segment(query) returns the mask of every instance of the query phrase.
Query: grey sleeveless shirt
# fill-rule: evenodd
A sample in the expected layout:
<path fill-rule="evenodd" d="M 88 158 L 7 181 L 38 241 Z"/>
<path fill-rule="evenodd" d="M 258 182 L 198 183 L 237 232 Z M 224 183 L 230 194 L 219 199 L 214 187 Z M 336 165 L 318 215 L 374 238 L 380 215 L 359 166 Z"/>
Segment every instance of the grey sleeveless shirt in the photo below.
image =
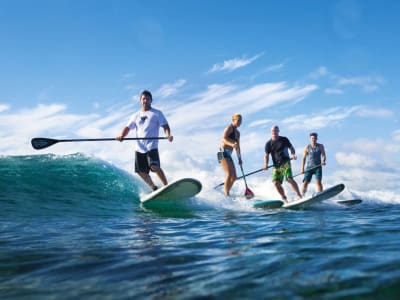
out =
<path fill-rule="evenodd" d="M 320 144 L 316 143 L 316 147 L 314 149 L 309 143 L 308 147 L 308 151 L 307 155 L 308 157 L 307 168 L 315 167 L 316 166 L 321 164 L 321 155 Z"/>

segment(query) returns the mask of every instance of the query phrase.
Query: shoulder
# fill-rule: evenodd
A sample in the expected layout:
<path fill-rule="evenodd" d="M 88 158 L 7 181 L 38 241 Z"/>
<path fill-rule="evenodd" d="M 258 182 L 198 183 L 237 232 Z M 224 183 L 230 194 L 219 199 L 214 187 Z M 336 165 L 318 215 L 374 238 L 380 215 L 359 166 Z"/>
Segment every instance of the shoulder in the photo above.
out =
<path fill-rule="evenodd" d="M 152 107 L 152 109 L 151 107 L 149 111 L 148 109 L 148 112 L 156 114 L 162 113 L 161 110 L 159 110 L 155 108 Z"/>
<path fill-rule="evenodd" d="M 161 110 L 153 108 L 152 107 L 149 111 L 149 113 L 156 115 L 160 117 L 165 118 L 163 112 Z"/>
<path fill-rule="evenodd" d="M 130 116 L 130 118 L 128 119 L 132 120 L 136 120 L 140 115 L 140 111 L 138 111 L 134 113 Z"/>
<path fill-rule="evenodd" d="M 284 142 L 289 143 L 290 143 L 289 139 L 287 137 L 283 136 L 279 136 L 279 139 Z"/>
<path fill-rule="evenodd" d="M 135 112 L 131 115 L 131 117 L 135 117 L 141 114 L 141 112 L 143 111 L 139 110 Z"/>
<path fill-rule="evenodd" d="M 229 124 L 229 125 L 225 127 L 224 131 L 228 133 L 231 133 L 234 129 L 232 125 L 233 124 Z"/>

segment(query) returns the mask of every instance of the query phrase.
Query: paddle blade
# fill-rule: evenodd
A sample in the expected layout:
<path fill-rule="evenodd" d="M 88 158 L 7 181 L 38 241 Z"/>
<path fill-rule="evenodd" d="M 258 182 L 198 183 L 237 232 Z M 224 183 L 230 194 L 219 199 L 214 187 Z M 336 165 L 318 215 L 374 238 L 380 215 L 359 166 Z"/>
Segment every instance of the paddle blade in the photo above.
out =
<path fill-rule="evenodd" d="M 55 139 L 43 138 L 33 138 L 31 141 L 32 147 L 37 150 L 43 149 L 48 147 L 58 142 L 59 141 Z"/>
<path fill-rule="evenodd" d="M 254 193 L 247 187 L 245 191 L 245 195 L 246 199 L 250 199 L 254 197 Z"/>

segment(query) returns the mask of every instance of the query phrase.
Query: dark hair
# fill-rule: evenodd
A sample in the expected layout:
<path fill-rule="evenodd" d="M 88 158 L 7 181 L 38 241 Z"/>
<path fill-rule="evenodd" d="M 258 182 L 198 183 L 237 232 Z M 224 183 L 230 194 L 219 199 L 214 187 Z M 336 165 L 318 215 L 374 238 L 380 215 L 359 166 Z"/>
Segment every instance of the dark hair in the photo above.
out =
<path fill-rule="evenodd" d="M 313 136 L 316 138 L 318 137 L 318 134 L 314 132 L 312 133 L 310 133 L 310 137 Z"/>
<path fill-rule="evenodd" d="M 151 92 L 147 90 L 146 90 L 142 91 L 142 93 L 140 94 L 140 98 L 144 95 L 145 95 L 151 98 L 151 101 L 153 99 L 152 96 Z"/>

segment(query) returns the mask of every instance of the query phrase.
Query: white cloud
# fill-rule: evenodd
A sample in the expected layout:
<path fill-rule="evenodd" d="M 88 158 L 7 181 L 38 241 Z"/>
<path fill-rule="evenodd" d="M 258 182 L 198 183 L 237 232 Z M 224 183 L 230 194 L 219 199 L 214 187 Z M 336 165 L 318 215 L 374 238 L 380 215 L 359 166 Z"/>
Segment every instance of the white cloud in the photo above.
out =
<path fill-rule="evenodd" d="M 206 92 L 199 94 L 189 103 L 177 107 L 171 110 L 170 114 L 177 126 L 181 128 L 185 128 L 186 132 L 198 131 L 199 125 L 204 129 L 214 127 L 221 123 L 221 118 L 230 117 L 234 112 L 239 112 L 244 116 L 259 113 L 268 108 L 274 106 L 284 103 L 294 103 L 300 101 L 316 89 L 315 85 L 296 86 L 290 87 L 284 82 L 268 83 L 260 84 L 246 88 L 241 88 L 230 85 L 216 85 L 210 86 Z"/>
<path fill-rule="evenodd" d="M 4 111 L 10 110 L 9 109 L 9 105 L 5 104 L 0 104 L 0 113 Z"/>
<path fill-rule="evenodd" d="M 384 78 L 380 76 L 356 76 L 350 77 L 342 76 L 332 73 L 324 66 L 321 66 L 307 76 L 314 80 L 320 79 L 325 77 L 335 85 L 335 87 L 325 88 L 325 93 L 330 94 L 344 94 L 343 87 L 348 86 L 359 86 L 364 93 L 369 93 L 376 92 L 385 82 Z"/>
<path fill-rule="evenodd" d="M 186 81 L 187 80 L 181 79 L 178 80 L 171 84 L 165 84 L 160 87 L 154 94 L 159 97 L 164 98 L 165 98 L 172 95 L 177 93 L 181 87 L 185 85 Z"/>
<path fill-rule="evenodd" d="M 375 109 L 370 107 L 362 106 L 355 106 L 351 107 L 339 107 L 327 109 L 323 111 L 308 115 L 301 114 L 285 118 L 282 122 L 292 129 L 304 129 L 308 130 L 313 129 L 320 129 L 328 126 L 332 126 L 349 118 L 355 116 L 365 118 L 375 117 L 378 118 L 385 118 L 390 117 L 394 114 L 392 111 L 384 109 Z"/>
<path fill-rule="evenodd" d="M 384 82 L 384 80 L 382 77 L 370 76 L 359 76 L 357 77 L 342 77 L 338 78 L 337 82 L 339 86 L 359 86 L 364 92 L 368 93 L 377 91 Z"/>
<path fill-rule="evenodd" d="M 261 53 L 250 58 L 236 58 L 229 60 L 224 61 L 222 64 L 214 64 L 212 67 L 209 71 L 210 72 L 231 71 L 241 68 L 251 63 L 263 55 Z"/>
<path fill-rule="evenodd" d="M 256 127 L 261 127 L 266 128 L 268 124 L 270 124 L 274 121 L 271 119 L 266 119 L 262 120 L 260 120 L 252 121 L 251 124 L 250 122 L 248 126 L 249 128 Z"/>
<path fill-rule="evenodd" d="M 377 162 L 371 157 L 367 156 L 357 153 L 352 152 L 352 153 L 351 153 L 340 152 L 336 153 L 335 158 L 338 164 L 343 167 L 360 168 L 373 168 L 377 166 Z"/>
<path fill-rule="evenodd" d="M 266 68 L 265 71 L 266 72 L 271 72 L 279 70 L 283 68 L 285 66 L 283 65 L 285 64 L 282 63 L 278 64 L 272 65 Z"/>
<path fill-rule="evenodd" d="M 122 75 L 122 79 L 125 80 L 129 80 L 136 76 L 134 73 L 126 73 Z"/>
<path fill-rule="evenodd" d="M 316 70 L 310 73 L 309 76 L 312 79 L 317 79 L 325 76 L 329 74 L 328 70 L 325 66 L 321 66 Z"/>
<path fill-rule="evenodd" d="M 389 118 L 393 116 L 394 115 L 393 111 L 387 109 L 377 108 L 368 107 L 362 106 L 357 110 L 356 115 L 367 118 L 372 117 L 385 118 Z"/>
<path fill-rule="evenodd" d="M 392 135 L 393 139 L 398 142 L 400 142 L 400 129 L 396 130 L 392 133 Z"/>
<path fill-rule="evenodd" d="M 320 129 L 328 126 L 332 126 L 344 120 L 349 117 L 353 113 L 353 109 L 349 108 L 341 108 L 337 108 L 325 109 L 324 111 L 320 112 L 310 115 L 305 115 L 303 114 L 285 118 L 282 122 L 284 124 L 291 129 L 305 129 L 303 130 Z"/>
<path fill-rule="evenodd" d="M 29 142 L 31 138 L 49 134 L 53 136 L 58 136 L 73 135 L 76 130 L 86 123 L 90 123 L 97 115 L 78 115 L 65 113 L 66 107 L 61 104 L 43 105 L 41 104 L 34 108 L 24 109 L 14 113 L 4 114 L 0 120 L 0 132 L 4 133 L 7 132 L 7 136 L 3 137 L 8 141 L 0 145 L 0 152 L 4 154 L 16 155 L 19 154 L 25 154 L 33 152 L 30 146 Z"/>
<path fill-rule="evenodd" d="M 338 94 L 336 95 L 344 94 L 344 91 L 340 89 L 336 88 L 327 88 L 324 90 L 326 94 Z"/>

